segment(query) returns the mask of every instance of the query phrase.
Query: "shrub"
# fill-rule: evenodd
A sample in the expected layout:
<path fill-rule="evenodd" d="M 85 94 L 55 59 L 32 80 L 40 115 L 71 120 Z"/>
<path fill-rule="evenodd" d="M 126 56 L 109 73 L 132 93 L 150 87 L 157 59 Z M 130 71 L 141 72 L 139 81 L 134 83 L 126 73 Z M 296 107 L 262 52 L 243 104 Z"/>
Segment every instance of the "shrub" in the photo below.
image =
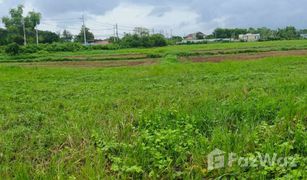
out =
<path fill-rule="evenodd" d="M 160 58 L 163 56 L 161 54 L 157 54 L 151 53 L 152 54 L 147 54 L 147 56 L 145 57 L 150 58 Z"/>
<path fill-rule="evenodd" d="M 178 57 L 175 55 L 167 55 L 162 59 L 161 63 L 164 64 L 169 64 L 178 63 Z"/>
<path fill-rule="evenodd" d="M 91 46 L 90 45 L 91 49 L 96 50 L 115 50 L 120 49 L 120 46 L 117 44 L 109 44 L 105 45 L 97 45 Z"/>
<path fill-rule="evenodd" d="M 152 44 L 151 45 L 151 46 L 156 47 L 166 46 L 167 44 L 167 42 L 164 36 L 160 34 L 155 34 L 151 36 L 150 35 L 150 40 Z"/>
<path fill-rule="evenodd" d="M 13 55 L 11 56 L 18 55 L 21 51 L 21 50 L 20 46 L 16 43 L 12 43 L 8 45 L 7 45 L 5 49 L 5 53 L 9 54 L 7 55 Z"/>
<path fill-rule="evenodd" d="M 149 35 L 142 36 L 134 34 L 135 35 L 127 34 L 121 39 L 121 40 L 119 43 L 122 48 L 134 48 L 143 47 L 147 48 L 152 47 L 157 47 L 166 46 L 167 44 L 167 42 L 164 36 L 159 34 Z"/>
<path fill-rule="evenodd" d="M 82 44 L 78 43 L 52 43 L 54 44 L 46 45 L 45 50 L 51 52 L 63 52 L 70 51 L 72 52 L 81 50 L 86 49 Z"/>
<path fill-rule="evenodd" d="M 29 44 L 31 45 L 24 46 L 22 49 L 22 52 L 25 53 L 35 53 L 43 49 L 41 48 L 43 47 L 32 44 Z"/>
<path fill-rule="evenodd" d="M 0 54 L 5 53 L 5 46 L 0 46 Z"/>

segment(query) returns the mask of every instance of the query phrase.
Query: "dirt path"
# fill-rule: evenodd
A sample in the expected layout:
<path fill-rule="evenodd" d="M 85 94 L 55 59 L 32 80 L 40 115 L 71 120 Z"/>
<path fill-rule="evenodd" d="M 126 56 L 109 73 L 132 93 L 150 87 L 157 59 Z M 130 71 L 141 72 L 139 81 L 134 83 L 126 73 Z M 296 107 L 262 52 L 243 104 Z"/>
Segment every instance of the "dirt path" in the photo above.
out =
<path fill-rule="evenodd" d="M 183 57 L 179 59 L 182 61 L 202 62 L 219 62 L 229 60 L 238 61 L 251 60 L 255 60 L 264 58 L 269 57 L 274 57 L 293 56 L 307 56 L 307 50 L 292 50 L 290 51 L 275 51 L 265 52 L 253 53 L 233 54 L 224 55 L 212 56 L 197 56 Z"/>
<path fill-rule="evenodd" d="M 144 59 L 148 56 L 145 54 L 93 54 L 95 55 L 72 56 L 65 56 L 63 57 L 72 60 L 79 60 L 96 59 Z"/>
<path fill-rule="evenodd" d="M 115 67 L 134 66 L 149 65 L 157 63 L 157 60 L 149 59 L 145 59 L 143 60 L 139 60 L 135 61 L 129 60 L 106 61 L 69 61 L 49 62 L 41 62 L 21 63 L 6 63 L 9 65 L 15 65 L 27 67 L 67 67 L 84 68 L 88 68 L 107 67 Z"/>

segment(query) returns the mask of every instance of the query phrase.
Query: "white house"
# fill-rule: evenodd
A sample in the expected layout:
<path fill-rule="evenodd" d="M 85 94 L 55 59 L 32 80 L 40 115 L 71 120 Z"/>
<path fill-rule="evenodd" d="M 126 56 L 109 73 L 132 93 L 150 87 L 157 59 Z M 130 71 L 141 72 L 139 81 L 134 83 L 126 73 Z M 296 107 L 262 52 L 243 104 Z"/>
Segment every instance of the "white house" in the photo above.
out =
<path fill-rule="evenodd" d="M 260 39 L 260 34 L 253 34 L 249 33 L 247 34 L 243 34 L 239 35 L 239 40 L 247 42 L 259 41 Z"/>

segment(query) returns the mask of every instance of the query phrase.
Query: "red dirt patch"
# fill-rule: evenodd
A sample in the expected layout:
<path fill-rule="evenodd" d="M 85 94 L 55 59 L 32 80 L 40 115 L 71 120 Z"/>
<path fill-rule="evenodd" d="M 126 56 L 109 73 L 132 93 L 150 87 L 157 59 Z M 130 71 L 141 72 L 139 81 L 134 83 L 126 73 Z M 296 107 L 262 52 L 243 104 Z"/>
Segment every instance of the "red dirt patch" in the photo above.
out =
<path fill-rule="evenodd" d="M 251 53 L 237 54 L 233 54 L 217 56 L 193 56 L 181 58 L 182 61 L 202 62 L 219 62 L 228 60 L 232 60 L 236 61 L 236 60 L 240 61 L 249 60 L 255 60 L 264 58 L 269 57 L 279 57 L 292 55 L 299 56 L 307 56 L 307 50 L 293 50 L 289 51 L 273 51 L 267 52 Z"/>
<path fill-rule="evenodd" d="M 75 60 L 79 60 L 94 59 L 107 59 L 111 58 L 118 59 L 126 59 L 124 58 L 128 59 L 133 58 L 137 59 L 142 58 L 146 58 L 146 55 L 144 54 L 97 54 L 93 55 L 85 55 L 81 56 L 83 55 L 77 56 L 65 56 L 64 58 Z"/>

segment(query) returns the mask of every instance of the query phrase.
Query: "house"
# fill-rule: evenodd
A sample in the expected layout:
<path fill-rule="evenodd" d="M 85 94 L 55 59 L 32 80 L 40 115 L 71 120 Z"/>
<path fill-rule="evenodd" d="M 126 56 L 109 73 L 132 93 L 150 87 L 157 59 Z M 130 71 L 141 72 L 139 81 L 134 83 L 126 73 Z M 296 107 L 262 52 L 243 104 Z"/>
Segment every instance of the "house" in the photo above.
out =
<path fill-rule="evenodd" d="M 307 39 L 307 34 L 300 34 L 301 38 L 306 39 Z"/>
<path fill-rule="evenodd" d="M 203 33 L 201 32 L 195 32 L 197 33 L 190 34 L 184 37 L 184 39 L 188 41 L 199 40 L 203 39 L 207 36 Z"/>
<path fill-rule="evenodd" d="M 239 35 L 239 40 L 247 42 L 252 42 L 261 40 L 260 39 L 260 34 L 253 34 L 249 33 L 247 34 L 243 34 Z"/>

